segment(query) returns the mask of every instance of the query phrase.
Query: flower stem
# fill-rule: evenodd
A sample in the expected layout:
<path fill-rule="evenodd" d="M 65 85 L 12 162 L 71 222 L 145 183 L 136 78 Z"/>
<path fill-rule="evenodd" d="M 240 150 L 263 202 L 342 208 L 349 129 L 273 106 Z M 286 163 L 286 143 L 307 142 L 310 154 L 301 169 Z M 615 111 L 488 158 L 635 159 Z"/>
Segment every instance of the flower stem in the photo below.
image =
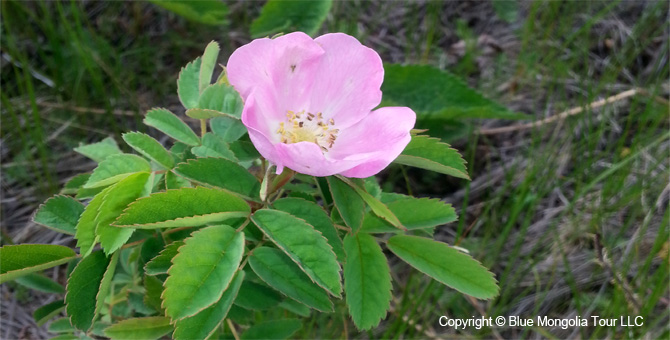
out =
<path fill-rule="evenodd" d="M 201 137 L 205 135 L 207 131 L 207 123 L 206 119 L 200 119 L 201 125 Z"/>

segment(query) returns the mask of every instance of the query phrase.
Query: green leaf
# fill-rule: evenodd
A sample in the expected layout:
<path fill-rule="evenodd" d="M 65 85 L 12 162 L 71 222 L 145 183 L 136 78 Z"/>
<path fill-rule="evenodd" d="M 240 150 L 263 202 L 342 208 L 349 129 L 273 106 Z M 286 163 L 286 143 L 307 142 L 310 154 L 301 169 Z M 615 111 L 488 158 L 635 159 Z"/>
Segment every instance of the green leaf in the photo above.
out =
<path fill-rule="evenodd" d="M 60 192 L 60 194 L 65 195 L 76 195 L 78 192 L 88 180 L 91 175 L 87 173 L 83 173 L 73 177 L 65 184 L 63 188 Z"/>
<path fill-rule="evenodd" d="M 127 144 L 144 156 L 152 160 L 167 169 L 171 169 L 174 165 L 174 158 L 157 140 L 146 134 L 138 132 L 130 132 L 122 135 L 122 137 Z"/>
<path fill-rule="evenodd" d="M 169 276 L 164 285 L 163 302 L 167 315 L 175 321 L 191 316 L 199 312 L 218 301 L 231 281 L 237 269 L 242 257 L 244 249 L 244 234 L 224 225 L 218 225 L 204 228 L 192 234 L 179 249 L 179 253 L 172 260 L 173 264 L 168 272 Z"/>
<path fill-rule="evenodd" d="M 241 335 L 241 339 L 245 340 L 256 339 L 286 339 L 290 337 L 302 327 L 300 320 L 296 319 L 279 319 L 258 323 L 251 327 Z"/>
<path fill-rule="evenodd" d="M 193 147 L 191 150 L 193 154 L 199 157 L 211 157 L 224 158 L 233 161 L 237 160 L 234 154 L 230 149 L 227 143 L 220 137 L 209 132 L 202 137 L 202 146 Z"/>
<path fill-rule="evenodd" d="M 247 280 L 245 280 L 242 284 L 238 295 L 234 302 L 238 306 L 251 310 L 268 310 L 278 305 L 282 299 L 282 297 L 278 292 L 267 286 Z"/>
<path fill-rule="evenodd" d="M 412 140 L 397 159 L 393 162 L 397 163 L 421 168 L 449 175 L 470 180 L 464 161 L 459 153 L 447 144 L 443 143 L 438 139 L 427 136 L 412 136 Z"/>
<path fill-rule="evenodd" d="M 177 254 L 180 247 L 184 245 L 184 242 L 180 241 L 177 241 L 167 245 L 160 253 L 145 265 L 145 271 L 147 275 L 152 275 L 167 274 L 168 271 L 172 264 L 172 260 Z"/>
<path fill-rule="evenodd" d="M 397 235 L 388 240 L 387 247 L 400 258 L 425 274 L 448 286 L 453 288 L 462 293 L 481 299 L 490 299 L 498 295 L 499 291 L 494 275 L 473 258 L 453 248 L 446 244 L 429 239 L 415 236 Z"/>
<path fill-rule="evenodd" d="M 75 238 L 77 241 L 77 245 L 80 249 L 80 254 L 84 257 L 88 256 L 97 242 L 98 238 L 95 233 L 96 227 L 97 225 L 95 221 L 105 196 L 112 187 L 108 187 L 94 197 L 86 207 L 79 220 L 76 227 Z"/>
<path fill-rule="evenodd" d="M 146 125 L 154 127 L 167 135 L 190 146 L 196 146 L 200 144 L 200 140 L 192 129 L 178 117 L 168 110 L 163 108 L 154 108 L 147 112 L 144 121 Z M 195 90 L 197 93 L 197 80 L 196 78 Z"/>
<path fill-rule="evenodd" d="M 111 225 L 119 216 L 128 205 L 141 197 L 148 195 L 151 189 L 152 182 L 150 173 L 146 172 L 131 175 L 109 188 L 106 192 L 95 219 L 96 228 L 95 233 L 99 239 L 101 245 L 107 255 L 111 254 L 117 250 L 128 241 L 134 231 L 132 228 L 121 228 Z"/>
<path fill-rule="evenodd" d="M 219 222 L 232 218 L 247 217 L 250 212 L 250 207 L 244 200 L 226 191 L 201 187 L 185 188 L 156 193 L 131 203 L 121 216 L 117 219 L 114 225 L 122 227 L 131 227 L 143 229 L 149 229 L 173 227 L 193 227 L 210 223 Z"/>
<path fill-rule="evenodd" d="M 93 188 L 107 186 L 113 184 L 134 173 L 141 172 L 151 172 L 151 165 L 143 158 L 139 156 L 131 154 L 121 154 L 108 157 L 107 159 L 101 162 L 93 172 L 88 181 L 84 186 L 84 188 Z"/>
<path fill-rule="evenodd" d="M 332 177 L 327 177 L 327 182 L 336 207 L 346 225 L 350 227 L 355 233 L 359 229 L 362 223 L 365 212 L 365 202 L 357 193 L 354 189 L 342 181 L 331 176 Z"/>
<path fill-rule="evenodd" d="M 215 84 L 207 87 L 202 93 L 199 99 L 198 108 L 217 111 L 223 113 L 227 116 L 239 119 L 241 118 L 242 110 L 244 106 L 244 103 L 238 92 L 231 86 L 226 84 Z"/>
<path fill-rule="evenodd" d="M 324 312 L 328 312 L 333 310 L 333 306 L 326 292 L 321 288 L 314 284 L 310 278 L 287 256 L 281 251 L 277 249 L 265 247 L 255 248 L 249 259 L 249 263 L 254 272 L 266 283 L 289 297 L 302 303 L 308 306 Z"/>
<path fill-rule="evenodd" d="M 216 111 L 215 110 L 196 108 L 191 108 L 193 109 L 189 109 L 185 112 L 187 116 L 196 119 L 209 119 L 217 117 L 222 117 L 227 115 L 222 112 Z"/>
<path fill-rule="evenodd" d="M 283 211 L 302 219 L 311 225 L 325 237 L 335 253 L 340 262 L 345 262 L 345 256 L 342 242 L 331 220 L 324 210 L 318 204 L 299 198 L 283 198 L 273 202 L 273 207 L 278 210 Z"/>
<path fill-rule="evenodd" d="M 84 206 L 73 198 L 66 196 L 57 195 L 49 199 L 40 206 L 33 217 L 33 221 L 48 228 L 65 234 L 74 235 L 77 222 L 84 210 Z"/>
<path fill-rule="evenodd" d="M 222 138 L 225 142 L 230 143 L 236 141 L 240 138 L 247 133 L 247 128 L 240 120 L 225 116 L 223 117 L 217 117 L 210 120 L 210 126 L 213 133 Z"/>
<path fill-rule="evenodd" d="M 174 172 L 170 171 L 165 173 L 165 185 L 166 189 L 174 189 L 189 188 L 194 187 L 189 180 L 181 176 L 177 175 Z"/>
<path fill-rule="evenodd" d="M 222 25 L 227 22 L 228 8 L 224 2 L 218 1 L 203 1 L 181 0 L 149 0 L 154 4 L 173 12 L 189 20 L 209 25 Z"/>
<path fill-rule="evenodd" d="M 23 244 L 19 245 L 7 245 L 0 248 L 0 263 L 2 264 L 0 268 L 0 284 L 31 273 L 56 266 L 67 262 L 73 259 L 77 256 L 73 250 L 67 247 L 58 245 L 28 244 Z"/>
<path fill-rule="evenodd" d="M 392 285 L 389 266 L 381 248 L 371 235 L 363 233 L 345 235 L 344 245 L 347 256 L 347 261 L 344 265 L 344 288 L 349 312 L 358 330 L 366 330 L 377 326 L 385 316 L 390 307 Z"/>
<path fill-rule="evenodd" d="M 229 310 L 238 294 L 244 278 L 244 271 L 238 271 L 228 287 L 223 293 L 218 302 L 193 316 L 185 318 L 176 322 L 173 337 L 175 339 L 206 339 L 214 332 L 227 315 Z"/>
<path fill-rule="evenodd" d="M 18 278 L 17 277 L 16 282 L 25 287 L 43 292 L 50 293 L 60 294 L 65 292 L 64 287 L 60 284 L 50 279 L 43 275 L 36 273 L 32 273 Z"/>
<path fill-rule="evenodd" d="M 102 162 L 104 160 L 108 157 L 114 155 L 122 153 L 117 144 L 115 140 L 111 137 L 107 137 L 101 141 L 96 143 L 81 145 L 78 147 L 74 148 L 74 151 L 83 155 L 93 160 L 98 163 Z"/>
<path fill-rule="evenodd" d="M 141 339 L 158 339 L 172 331 L 173 327 L 170 323 L 170 319 L 162 316 L 134 318 L 124 320 L 104 329 L 104 334 L 111 339 L 132 339 L 136 340 Z"/>
<path fill-rule="evenodd" d="M 302 31 L 310 35 L 315 35 L 327 16 L 332 6 L 332 0 L 303 0 L 291 1 L 269 0 L 262 8 L 260 16 L 252 22 L 250 31 L 253 38 L 263 37 L 282 32 Z"/>
<path fill-rule="evenodd" d="M 63 300 L 58 300 L 42 306 L 36 309 L 33 314 L 33 317 L 36 322 L 37 326 L 41 326 L 40 327 L 50 320 L 53 317 L 59 314 L 65 308 L 65 304 Z"/>
<path fill-rule="evenodd" d="M 236 158 L 241 162 L 250 161 L 257 159 L 261 156 L 260 155 L 252 143 L 247 141 L 239 140 L 229 144 L 230 149 L 234 153 Z"/>
<path fill-rule="evenodd" d="M 292 299 L 286 299 L 279 304 L 279 308 L 280 307 L 290 312 L 303 317 L 309 317 L 311 313 L 310 308 L 303 304 Z"/>
<path fill-rule="evenodd" d="M 163 282 L 157 278 L 153 276 L 145 275 L 144 280 L 145 295 L 143 300 L 146 305 L 156 310 L 159 314 L 164 315 L 164 311 L 162 307 L 162 301 L 161 296 L 163 292 Z"/>
<path fill-rule="evenodd" d="M 99 314 L 104 306 L 105 300 L 109 294 L 112 286 L 112 279 L 114 275 L 119 259 L 120 252 L 115 252 L 111 257 L 107 266 L 107 268 L 100 283 L 96 299 L 95 315 Z"/>
<path fill-rule="evenodd" d="M 257 178 L 250 173 L 245 169 L 237 164 L 225 159 L 208 157 L 210 158 L 200 158 L 179 164 L 174 170 L 175 173 L 197 183 L 208 185 L 228 190 L 238 194 L 249 200 L 259 201 L 260 183 Z"/>
<path fill-rule="evenodd" d="M 48 332 L 53 333 L 70 333 L 75 331 L 75 329 L 70 323 L 69 319 L 65 317 L 56 320 L 51 323 L 48 328 Z"/>
<path fill-rule="evenodd" d="M 199 90 L 201 94 L 205 88 L 210 85 L 212 78 L 213 72 L 216 65 L 216 61 L 219 54 L 220 48 L 217 42 L 213 41 L 206 46 L 205 51 L 203 55 L 199 74 Z"/>
<path fill-rule="evenodd" d="M 340 279 L 340 268 L 334 253 L 324 237 L 310 225 L 302 220 L 282 211 L 261 209 L 252 214 L 252 221 L 309 276 L 313 281 L 333 295 L 339 297 L 342 290 Z"/>
<path fill-rule="evenodd" d="M 417 114 L 417 119 L 428 118 L 453 119 L 474 118 L 520 119 L 528 119 L 527 115 L 512 112 L 498 103 L 488 99 L 475 90 L 469 87 L 459 78 L 452 74 L 434 67 L 425 65 L 410 65 L 384 64 L 384 82 L 382 86 L 383 97 L 382 106 L 404 106 L 411 107 Z"/>
<path fill-rule="evenodd" d="M 366 191 L 362 187 L 355 183 L 351 180 L 344 177 L 336 176 L 341 180 L 354 189 L 359 196 L 363 199 L 375 214 L 389 223 L 395 227 L 402 230 L 407 230 L 401 223 L 395 215 L 388 207 Z"/>
<path fill-rule="evenodd" d="M 428 228 L 456 221 L 458 217 L 451 204 L 447 204 L 437 199 L 423 198 L 418 198 L 396 194 L 382 194 L 382 200 L 387 206 L 398 218 L 402 224 L 408 229 L 413 229 Z M 371 213 L 366 213 L 361 230 L 368 233 L 374 233 L 397 232 L 398 230 L 382 219 Z"/>
<path fill-rule="evenodd" d="M 177 82 L 178 88 L 177 90 L 179 98 L 183 106 L 187 109 L 197 108 L 200 95 L 199 84 L 200 71 L 202 62 L 201 57 L 198 57 L 181 69 Z"/>
<path fill-rule="evenodd" d="M 99 292 L 100 286 L 110 261 L 102 251 L 96 251 L 83 259 L 79 262 L 70 276 L 66 288 L 67 292 L 65 298 L 67 314 L 70 318 L 72 325 L 78 329 L 84 331 L 90 329 L 95 318 L 96 312 L 96 298 Z"/>

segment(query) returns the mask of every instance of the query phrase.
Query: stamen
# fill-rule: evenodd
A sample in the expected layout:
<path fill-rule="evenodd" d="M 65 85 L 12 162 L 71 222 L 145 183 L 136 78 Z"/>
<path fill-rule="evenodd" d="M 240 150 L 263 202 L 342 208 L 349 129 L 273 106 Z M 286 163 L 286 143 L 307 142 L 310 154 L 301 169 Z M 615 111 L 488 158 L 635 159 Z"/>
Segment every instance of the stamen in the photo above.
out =
<path fill-rule="evenodd" d="M 285 122 L 280 122 L 277 132 L 280 136 L 280 141 L 287 144 L 305 141 L 317 144 L 323 152 L 329 151 L 333 146 L 336 140 L 339 130 L 332 128 L 335 124 L 334 118 L 324 119 L 322 112 L 314 113 L 303 111 L 287 111 L 286 115 L 288 124 L 290 125 L 286 126 Z"/>

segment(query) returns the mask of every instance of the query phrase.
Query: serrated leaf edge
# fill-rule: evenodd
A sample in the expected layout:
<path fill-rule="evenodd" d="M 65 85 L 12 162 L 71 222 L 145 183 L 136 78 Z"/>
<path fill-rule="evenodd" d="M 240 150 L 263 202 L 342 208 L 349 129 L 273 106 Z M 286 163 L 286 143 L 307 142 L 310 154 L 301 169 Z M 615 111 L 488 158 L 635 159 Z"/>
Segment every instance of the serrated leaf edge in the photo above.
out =
<path fill-rule="evenodd" d="M 69 199 L 71 199 L 81 205 L 85 208 L 85 206 L 80 202 L 71 196 L 69 196 L 65 194 L 61 194 L 59 193 L 49 198 L 38 206 L 38 207 L 32 214 L 30 218 L 31 221 L 39 225 L 49 229 L 52 230 L 59 232 L 63 234 L 70 235 L 74 236 L 74 233 L 68 233 L 63 231 L 43 224 L 36 221 L 35 222 L 35 217 L 40 210 L 50 201 L 59 197 L 63 197 Z"/>
<path fill-rule="evenodd" d="M 178 171 L 180 165 L 191 165 L 190 162 L 196 162 L 201 159 L 222 159 L 230 162 L 236 164 L 236 163 L 228 159 L 221 157 L 197 157 L 194 159 L 189 159 L 183 162 L 177 163 L 171 171 L 176 175 L 181 177 L 189 181 L 194 182 L 198 184 L 203 187 L 213 189 L 221 190 L 248 201 L 254 202 L 261 203 L 260 199 L 255 199 L 239 193 L 231 191 L 231 190 L 217 186 L 197 180 L 191 178 L 183 174 Z"/>
<path fill-rule="evenodd" d="M 306 272 L 304 267 L 295 259 L 290 255 L 284 247 L 276 243 L 263 229 L 259 227 L 259 228 L 266 236 L 272 240 L 274 244 L 284 252 L 292 261 L 296 263 L 301 270 L 317 285 L 322 288 L 331 295 L 340 299 L 342 298 L 341 292 L 338 294 L 334 294 L 334 292 L 331 292 L 329 288 L 325 287 L 321 283 L 317 282 Z M 321 232 L 317 230 L 310 224 L 305 220 L 301 218 L 286 212 L 278 210 L 274 210 L 287 214 L 297 219 L 311 227 L 314 231 L 318 233 L 321 238 L 325 241 L 330 251 L 333 255 L 339 268 L 338 273 L 340 277 L 339 279 L 341 288 L 343 291 L 342 280 L 342 267 L 337 260 L 337 256 L 328 242 L 327 238 L 325 238 Z M 251 217 L 252 221 L 254 216 L 252 213 Z M 268 210 L 273 210 L 275 209 L 265 209 Z M 253 222 L 258 225 L 255 221 Z"/>

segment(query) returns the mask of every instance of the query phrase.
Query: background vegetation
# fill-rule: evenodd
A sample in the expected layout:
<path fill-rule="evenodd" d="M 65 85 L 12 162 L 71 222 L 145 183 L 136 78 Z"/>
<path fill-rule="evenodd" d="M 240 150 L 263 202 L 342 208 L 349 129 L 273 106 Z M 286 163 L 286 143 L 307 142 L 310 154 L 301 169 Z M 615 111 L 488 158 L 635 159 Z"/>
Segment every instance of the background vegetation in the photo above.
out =
<path fill-rule="evenodd" d="M 340 31 L 351 34 L 380 53 L 385 63 L 430 64 L 454 73 L 492 99 L 541 123 L 529 127 L 523 121 L 468 119 L 429 127 L 442 133 L 468 159 L 472 182 L 421 171 L 392 167 L 379 176 L 384 189 L 440 198 L 457 206 L 459 222 L 436 229 L 437 239 L 463 247 L 495 272 L 501 287 L 500 297 L 487 302 L 470 299 L 431 280 L 397 260 L 392 268 L 394 295 L 391 312 L 378 329 L 360 335 L 346 317 L 344 303 L 332 314 L 315 315 L 294 337 L 313 338 L 433 338 L 459 335 L 480 338 L 612 338 L 668 338 L 670 314 L 668 238 L 670 154 L 668 95 L 669 10 L 667 1 L 434 1 L 336 1 L 319 33 Z M 252 22 L 260 13 L 263 2 L 228 2 L 224 20 L 212 19 L 214 26 L 192 21 L 147 2 L 34 2 L 2 1 L 1 85 L 2 123 L 2 243 L 48 243 L 73 245 L 72 238 L 42 228 L 29 221 L 33 210 L 75 174 L 91 170 L 95 164 L 71 150 L 81 142 L 92 142 L 130 130 L 144 130 L 141 120 L 145 110 L 159 105 L 179 111 L 175 80 L 180 67 L 200 54 L 210 40 L 220 41 L 224 60 L 234 49 L 250 41 Z M 530 317 L 545 315 L 552 318 L 644 316 L 643 328 L 597 327 L 567 328 L 511 327 L 456 330 L 438 326 L 441 315 L 456 318 L 507 315 Z M 36 326 L 31 313 L 55 298 L 16 284 L 2 284 L 1 338 L 49 338 L 46 328 Z M 278 310 L 249 316 L 257 320 L 288 312 Z M 65 269 L 49 272 L 51 278 L 64 283 Z M 575 107 L 569 118 L 543 120 Z M 595 109 L 588 104 L 620 94 Z"/>

